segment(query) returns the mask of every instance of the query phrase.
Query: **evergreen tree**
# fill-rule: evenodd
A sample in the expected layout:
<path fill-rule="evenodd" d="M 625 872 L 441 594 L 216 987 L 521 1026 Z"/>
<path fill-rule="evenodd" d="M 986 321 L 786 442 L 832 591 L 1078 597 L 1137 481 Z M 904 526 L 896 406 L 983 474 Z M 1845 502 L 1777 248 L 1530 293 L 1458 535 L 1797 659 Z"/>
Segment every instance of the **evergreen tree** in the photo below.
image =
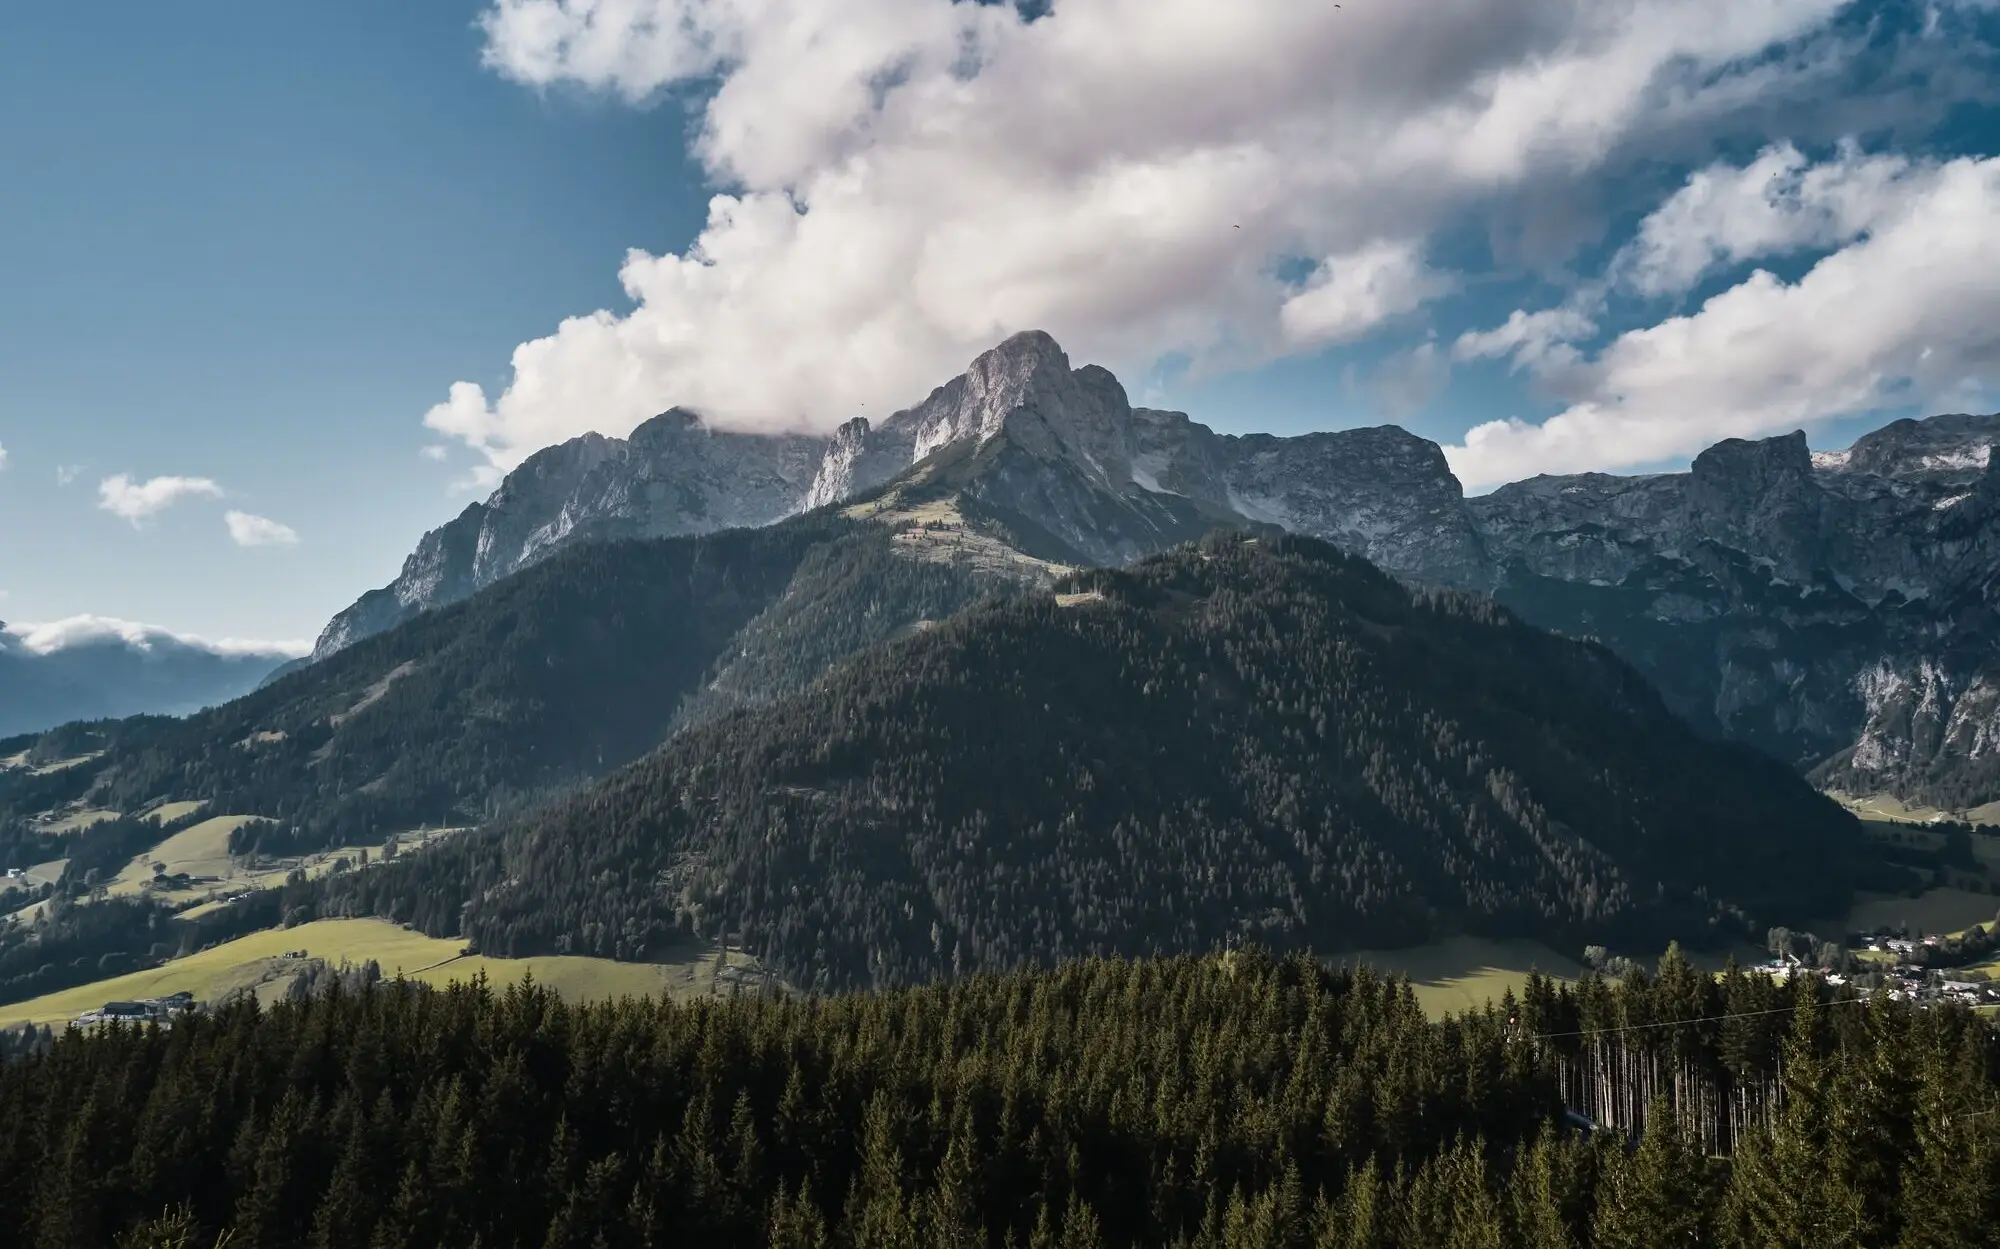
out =
<path fill-rule="evenodd" d="M 1835 1207 L 1836 1195 L 1828 1169 L 1828 1077 L 1819 1050 L 1820 1009 L 1817 985 L 1809 976 L 1796 978 L 1792 1030 L 1781 1051 L 1783 1105 L 1769 1131 L 1756 1132 L 1738 1147 L 1729 1190 L 1730 1222 L 1747 1249 L 1818 1249 L 1832 1243 L 1827 1236 L 1851 1227 L 1852 1209 Z"/>
<path fill-rule="evenodd" d="M 1704 1178 L 1704 1160 L 1691 1145 L 1679 1117 L 1663 1093 L 1652 1100 L 1647 1112 L 1641 1139 L 1630 1153 L 1617 1141 L 1607 1153 L 1605 1170 L 1599 1184 L 1592 1243 L 1600 1249 L 1692 1249 L 1713 1243 L 1713 1230 L 1709 1222 L 1710 1198 Z"/>
<path fill-rule="evenodd" d="M 1921 1030 L 1914 1124 L 1916 1155 L 1904 1170 L 1900 1249 L 1943 1249 L 1947 1247 L 2000 1244 L 2000 1202 L 1996 1202 L 1996 1105 L 1989 1089 L 1980 1097 L 1977 1083 L 1964 1078 L 1953 1062 L 1962 1052 L 1946 1029 L 1934 1025 Z M 1964 1042 L 1970 1048 L 1988 1040 L 1984 1036 Z"/>
<path fill-rule="evenodd" d="M 1514 1239 L 1526 1249 L 1574 1249 L 1579 1244 L 1573 1223 L 1576 1198 L 1574 1153 L 1556 1138 L 1553 1125 L 1546 1125 L 1526 1150 L 1514 1174 L 1510 1189 Z"/>

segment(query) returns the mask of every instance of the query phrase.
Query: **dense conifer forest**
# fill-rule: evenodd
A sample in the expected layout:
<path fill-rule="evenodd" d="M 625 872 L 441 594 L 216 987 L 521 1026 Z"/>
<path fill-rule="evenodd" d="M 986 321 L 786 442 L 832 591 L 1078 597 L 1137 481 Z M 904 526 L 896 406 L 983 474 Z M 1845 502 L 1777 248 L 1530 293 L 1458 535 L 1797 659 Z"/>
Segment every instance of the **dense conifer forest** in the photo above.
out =
<path fill-rule="evenodd" d="M 797 985 L 818 989 L 903 984 L 1072 956 L 1195 952 L 1242 939 L 1324 951 L 1423 940 L 1452 930 L 1661 949 L 1669 939 L 1721 940 L 1845 910 L 1860 839 L 1853 820 L 1777 763 L 1694 735 L 1608 651 L 1522 626 L 1485 598 L 1414 591 L 1315 540 L 1217 538 L 1117 571 L 1084 572 L 1051 594 L 993 603 L 842 665 L 803 694 L 694 728 L 599 786 L 474 838 L 334 884 L 320 913 L 388 914 L 501 955 L 569 952 L 637 959 L 689 933 L 740 940 Z"/>
<path fill-rule="evenodd" d="M 1429 1024 L 1404 986 L 1306 961 L 1241 951 L 1203 959 L 1103 961 L 863 996 L 570 1006 L 534 987 L 344 987 L 261 1013 L 250 1003 L 158 1028 L 71 1033 L 0 1064 L 0 1226 L 45 1249 L 216 1245 L 372 1249 L 713 1246 L 1332 1247 L 1978 1246 L 1995 1243 L 2000 1141 L 1994 1033 L 1967 1013 L 1830 999 L 1816 981 L 1695 973 L 1671 951 L 1657 975 L 1563 989 L 1543 981 L 1485 1013 Z"/>

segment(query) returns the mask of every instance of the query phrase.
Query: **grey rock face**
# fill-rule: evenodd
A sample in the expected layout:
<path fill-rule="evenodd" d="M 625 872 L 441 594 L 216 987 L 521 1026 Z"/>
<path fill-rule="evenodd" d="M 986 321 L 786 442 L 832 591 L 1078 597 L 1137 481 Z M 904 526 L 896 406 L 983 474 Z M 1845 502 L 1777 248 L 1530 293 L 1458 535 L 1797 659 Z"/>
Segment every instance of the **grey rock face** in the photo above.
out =
<path fill-rule="evenodd" d="M 1264 522 L 1331 539 L 1400 574 L 1482 587 L 1493 579 L 1461 491 L 1436 445 L 1392 427 L 1291 438 L 1219 436 L 1181 414 L 1134 410 L 1115 376 L 1094 364 L 1074 369 L 1052 336 L 1030 331 L 1006 339 L 919 403 L 876 424 L 854 417 L 829 436 L 770 437 L 713 431 L 679 408 L 648 421 L 623 440 L 590 434 L 536 453 L 489 497 L 423 538 L 391 585 L 365 595 L 326 626 L 314 651 L 317 659 L 429 609 L 461 599 L 569 542 L 601 538 L 670 536 L 765 524 L 875 489 L 929 456 L 978 454 L 958 471 L 963 491 L 990 515 L 1047 546 L 1050 559 L 1120 563 L 1196 535 L 1217 523 Z"/>
<path fill-rule="evenodd" d="M 1393 426 L 1307 434 L 1294 437 L 1218 435 L 1179 412 L 1136 411 L 1135 473 L 1146 488 L 1179 494 L 1220 511 L 1333 542 L 1402 577 L 1460 587 L 1489 589 L 1494 577 L 1473 514 L 1438 445 Z"/>
<path fill-rule="evenodd" d="M 724 433 L 708 430 L 694 414 L 677 408 L 648 421 L 623 440 L 589 434 L 538 452 L 507 476 L 491 496 L 423 537 L 392 584 L 367 594 L 333 619 L 317 640 L 313 656 L 318 659 L 428 609 L 458 601 L 571 541 L 617 537 L 662 537 L 766 525 L 799 511 L 823 468 L 829 441 L 810 437 L 767 437 Z"/>
<path fill-rule="evenodd" d="M 1685 523 L 1690 535 L 1739 550 L 1755 549 L 1756 557 L 1770 560 L 1782 577 L 1804 581 L 1820 563 L 1831 502 L 1816 482 L 1803 430 L 1789 435 L 1757 441 L 1731 439 L 1711 446 L 1693 460 L 1685 493 Z"/>
<path fill-rule="evenodd" d="M 2000 573 L 2000 475 L 1991 452 L 2000 435 L 2000 416 L 1949 416 L 1895 422 L 1839 452 L 1808 454 L 1802 433 L 1755 442 L 1731 440 L 1704 451 L 1687 474 L 1627 478 L 1585 475 L 1518 482 L 1470 502 L 1489 550 L 1501 570 L 1499 595 L 1534 622 L 1571 632 L 1594 633 L 1639 665 L 1689 718 L 1817 769 L 1823 783 L 1859 792 L 1886 790 L 1951 806 L 2000 797 L 1993 691 L 2000 686 L 1995 574 Z"/>

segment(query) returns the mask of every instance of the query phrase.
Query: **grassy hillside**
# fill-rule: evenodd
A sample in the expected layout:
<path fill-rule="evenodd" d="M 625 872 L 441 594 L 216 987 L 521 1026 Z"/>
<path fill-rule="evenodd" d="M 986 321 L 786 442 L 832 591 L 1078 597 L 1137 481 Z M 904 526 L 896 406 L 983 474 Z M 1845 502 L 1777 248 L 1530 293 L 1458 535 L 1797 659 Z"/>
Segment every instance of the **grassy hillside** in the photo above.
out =
<path fill-rule="evenodd" d="M 659 963 L 631 963 L 572 956 L 507 959 L 463 955 L 461 942 L 428 937 L 381 919 L 330 919 L 252 934 L 170 961 L 162 966 L 105 979 L 0 1007 L 0 1028 L 23 1023 L 58 1025 L 111 1001 L 141 999 L 188 991 L 202 1002 L 215 1002 L 231 991 L 270 985 L 282 991 L 310 960 L 332 965 L 378 963 L 385 978 L 405 977 L 438 987 L 467 982 L 482 974 L 499 989 L 528 977 L 576 1002 L 647 996 L 681 998 L 727 995 L 738 980 L 748 989 L 758 984 L 757 963 L 745 956 L 690 944 Z"/>

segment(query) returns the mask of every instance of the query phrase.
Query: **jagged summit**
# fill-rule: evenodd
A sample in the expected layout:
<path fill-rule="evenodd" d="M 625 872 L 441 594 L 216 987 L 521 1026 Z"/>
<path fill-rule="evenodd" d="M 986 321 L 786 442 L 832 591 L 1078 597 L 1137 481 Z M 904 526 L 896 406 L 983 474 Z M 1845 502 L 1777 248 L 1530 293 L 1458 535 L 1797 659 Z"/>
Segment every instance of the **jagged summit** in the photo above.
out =
<path fill-rule="evenodd" d="M 423 538 L 394 582 L 359 599 L 326 627 L 313 654 L 317 659 L 423 611 L 464 597 L 571 541 L 621 536 L 660 537 L 760 525 L 864 495 L 944 450 L 979 454 L 956 470 L 956 485 L 1049 559 L 1067 563 L 1120 563 L 1225 523 L 1264 523 L 1331 539 L 1397 573 L 1477 587 L 1491 578 L 1460 489 L 1435 444 L 1390 427 L 1287 438 L 1222 436 L 1180 414 L 1134 409 L 1117 377 L 1099 365 L 1074 366 L 1053 335 L 1033 330 L 1010 335 L 920 402 L 877 423 L 855 416 L 826 437 L 749 435 L 711 429 L 692 411 L 676 407 L 639 425 L 625 440 L 590 433 L 535 453 L 487 498 Z"/>

